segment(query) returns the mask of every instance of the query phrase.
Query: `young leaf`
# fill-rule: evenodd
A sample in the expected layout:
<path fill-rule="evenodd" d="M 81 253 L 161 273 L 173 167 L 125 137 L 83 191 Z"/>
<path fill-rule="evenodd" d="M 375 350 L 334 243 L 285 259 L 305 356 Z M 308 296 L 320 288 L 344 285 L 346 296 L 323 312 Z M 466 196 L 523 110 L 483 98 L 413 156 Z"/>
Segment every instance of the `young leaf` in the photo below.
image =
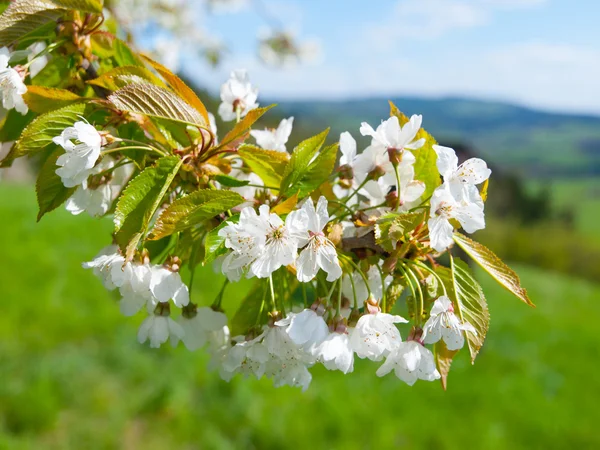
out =
<path fill-rule="evenodd" d="M 41 115 L 32 121 L 23 131 L 20 138 L 15 144 L 11 152 L 2 162 L 2 166 L 15 159 L 21 156 L 34 153 L 42 150 L 51 143 L 53 138 L 60 135 L 65 128 L 72 126 L 77 121 L 81 120 L 81 116 L 85 116 L 87 105 L 83 103 L 76 103 Z"/>
<path fill-rule="evenodd" d="M 236 192 L 223 190 L 200 189 L 185 197 L 176 200 L 163 211 L 156 221 L 154 228 L 149 238 L 155 240 L 186 229 L 198 224 L 240 204 L 244 202 L 244 198 Z"/>
<path fill-rule="evenodd" d="M 294 194 L 286 200 L 282 202 L 271 208 L 270 212 L 280 215 L 288 214 L 295 209 L 298 202 L 298 195 Z"/>
<path fill-rule="evenodd" d="M 78 10 L 83 12 L 94 13 L 102 13 L 103 7 L 103 0 L 50 0 L 57 6 L 66 9 Z"/>
<path fill-rule="evenodd" d="M 238 154 L 253 172 L 257 174 L 268 186 L 279 186 L 282 179 L 282 175 L 289 160 L 289 156 L 286 152 L 282 152 L 271 150 L 265 150 L 256 146 L 248 144 L 244 144 L 238 149 Z"/>
<path fill-rule="evenodd" d="M 116 241 L 123 251 L 127 251 L 127 259 L 133 256 L 137 243 L 146 231 L 150 221 L 160 204 L 182 163 L 180 158 L 173 156 L 166 156 L 156 161 L 155 165 L 148 167 L 130 182 L 122 193 L 118 201 L 114 217 Z"/>
<path fill-rule="evenodd" d="M 27 92 L 22 97 L 30 109 L 36 113 L 44 113 L 58 109 L 80 101 L 85 101 L 86 99 L 67 90 L 41 86 L 28 86 Z"/>
<path fill-rule="evenodd" d="M 119 66 L 139 66 L 145 68 L 144 64 L 140 59 L 129 47 L 125 42 L 119 39 L 114 39 L 114 57 L 116 61 Z"/>
<path fill-rule="evenodd" d="M 214 179 L 222 185 L 228 187 L 242 187 L 247 185 L 251 182 L 244 180 L 239 180 L 231 176 L 225 175 L 216 175 Z"/>
<path fill-rule="evenodd" d="M 257 280 L 253 288 L 247 296 L 242 301 L 237 311 L 231 321 L 231 330 L 232 336 L 242 335 L 248 332 L 248 330 L 260 323 L 264 323 L 266 319 L 268 310 L 265 304 L 268 293 L 268 284 L 263 280 Z"/>
<path fill-rule="evenodd" d="M 424 212 L 415 212 L 409 213 L 405 212 L 403 213 L 389 213 L 379 218 L 375 226 L 375 238 L 377 243 L 388 252 L 393 251 L 396 247 L 397 242 L 402 239 L 404 235 L 413 231 L 423 220 Z"/>
<path fill-rule="evenodd" d="M 415 179 L 424 182 L 426 187 L 423 198 L 428 198 L 441 183 L 440 176 L 436 164 L 437 156 L 432 146 L 438 143 L 425 129 L 421 128 L 414 139 L 425 138 L 425 143 L 420 149 L 412 151 L 415 156 L 416 160 L 414 164 L 415 175 Z M 390 116 L 394 116 L 398 117 L 400 124 L 403 125 L 409 121 L 409 118 L 400 111 L 393 102 L 390 101 Z"/>
<path fill-rule="evenodd" d="M 281 194 L 288 195 L 297 192 L 300 199 L 302 198 L 317 188 L 324 182 L 325 182 L 331 173 L 336 160 L 338 144 L 331 145 L 319 153 L 330 129 L 326 129 L 321 133 L 302 142 L 294 149 L 289 163 L 286 167 L 281 184 Z"/>
<path fill-rule="evenodd" d="M 63 184 L 60 178 L 55 172 L 57 168 L 56 162 L 59 156 L 64 153 L 63 149 L 57 147 L 46 159 L 42 165 L 36 183 L 36 191 L 39 210 L 37 217 L 38 222 L 46 213 L 55 209 L 64 203 L 75 191 L 77 187 L 66 188 Z"/>
<path fill-rule="evenodd" d="M 193 90 L 186 85 L 179 77 L 174 74 L 167 68 L 161 64 L 142 54 L 142 58 L 154 68 L 167 82 L 176 93 L 199 112 L 205 120 L 206 124 L 210 123 L 206 107 Z"/>
<path fill-rule="evenodd" d="M 225 136 L 217 148 L 220 150 L 237 148 L 247 137 L 252 126 L 261 116 L 275 105 L 270 105 L 270 106 L 259 108 L 249 111 L 245 117 L 240 122 L 236 123 L 232 129 Z"/>
<path fill-rule="evenodd" d="M 458 352 L 458 350 L 453 350 L 455 351 L 448 350 L 443 340 L 441 340 L 434 344 L 434 350 L 435 360 L 437 368 L 440 373 L 441 377 L 440 381 L 444 390 L 448 389 L 447 388 L 447 378 L 453 358 Z"/>
<path fill-rule="evenodd" d="M 455 231 L 453 238 L 457 245 L 461 248 L 479 265 L 500 284 L 522 301 L 531 306 L 535 306 L 527 295 L 527 291 L 522 287 L 518 275 L 504 263 L 501 259 L 485 246 Z"/>
<path fill-rule="evenodd" d="M 328 180 L 334 168 L 338 150 L 338 143 L 329 146 L 320 151 L 314 160 L 309 165 L 304 172 L 297 172 L 300 176 L 294 180 L 285 191 L 282 191 L 282 195 L 287 196 L 297 192 L 298 197 L 303 198 L 311 193 Z"/>
<path fill-rule="evenodd" d="M 18 0 L 11 3 L 0 17 L 0 47 L 9 46 L 24 36 L 49 22 L 57 20 L 66 10 L 59 8 L 56 3 L 50 0 Z"/>
<path fill-rule="evenodd" d="M 138 83 L 128 85 L 110 95 L 108 99 L 116 108 L 122 111 L 126 111 L 143 114 L 154 117 L 172 120 L 197 126 L 206 126 L 204 118 L 193 108 L 178 96 L 169 90 L 149 83 Z"/>
<path fill-rule="evenodd" d="M 150 71 L 144 67 L 131 65 L 132 66 L 127 66 L 117 67 L 109 71 L 102 74 L 96 78 L 88 81 L 88 84 L 99 86 L 112 91 L 115 91 L 133 83 L 151 83 L 164 88 L 164 83 Z"/>

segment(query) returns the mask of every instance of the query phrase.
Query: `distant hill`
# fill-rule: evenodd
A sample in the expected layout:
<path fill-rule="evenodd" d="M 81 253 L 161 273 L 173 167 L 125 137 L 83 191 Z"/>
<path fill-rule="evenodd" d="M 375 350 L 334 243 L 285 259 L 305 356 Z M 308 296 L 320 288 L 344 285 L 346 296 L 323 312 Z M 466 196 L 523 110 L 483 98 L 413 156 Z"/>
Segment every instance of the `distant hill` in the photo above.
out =
<path fill-rule="evenodd" d="M 549 113 L 504 103 L 454 98 L 436 99 L 410 98 L 392 98 L 399 108 L 407 114 L 424 114 L 423 126 L 443 144 L 463 142 L 473 146 L 482 155 L 507 170 L 515 171 L 520 174 L 532 174 L 537 177 L 554 176 L 591 176 L 600 174 L 600 117 Z M 375 126 L 390 113 L 386 98 L 365 99 L 338 101 L 282 101 L 274 111 L 277 115 L 296 116 L 297 132 L 306 136 L 307 129 L 314 130 L 321 129 L 328 125 L 332 126 L 332 135 L 336 136 L 343 131 L 350 131 L 359 140 L 359 126 L 363 120 Z M 362 143 L 366 145 L 367 141 L 363 139 Z"/>

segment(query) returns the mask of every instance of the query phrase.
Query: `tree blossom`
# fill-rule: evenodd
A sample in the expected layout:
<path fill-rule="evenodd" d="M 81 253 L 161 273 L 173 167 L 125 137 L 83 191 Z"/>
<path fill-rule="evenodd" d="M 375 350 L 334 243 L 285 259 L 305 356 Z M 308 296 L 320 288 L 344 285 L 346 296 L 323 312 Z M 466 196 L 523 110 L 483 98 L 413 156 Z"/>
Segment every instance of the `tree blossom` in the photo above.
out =
<path fill-rule="evenodd" d="M 348 333 L 331 332 L 322 343 L 312 350 L 312 354 L 329 370 L 339 370 L 345 374 L 353 371 L 354 355 L 354 351 Z"/>
<path fill-rule="evenodd" d="M 414 168 L 412 164 L 400 164 L 398 167 L 398 177 L 400 181 L 400 185 L 398 189 L 395 173 L 388 173 L 376 180 L 370 180 L 366 183 L 361 191 L 362 194 L 369 199 L 370 205 L 375 206 L 386 202 L 387 196 L 395 189 L 399 197 L 399 210 L 407 210 L 414 206 L 415 202 L 420 199 L 425 190 L 425 183 L 414 179 L 415 173 Z"/>
<path fill-rule="evenodd" d="M 189 292 L 188 288 L 183 282 L 179 273 L 180 272 L 173 271 L 163 266 L 153 266 L 149 287 L 152 294 L 158 302 L 164 303 L 173 300 L 174 304 L 181 308 L 189 303 Z"/>
<path fill-rule="evenodd" d="M 251 130 L 250 134 L 256 139 L 257 145 L 265 149 L 286 152 L 286 145 L 292 130 L 294 117 L 291 117 L 287 119 L 282 119 L 280 123 L 276 129 L 255 130 Z"/>
<path fill-rule="evenodd" d="M 258 93 L 258 89 L 252 86 L 249 80 L 246 70 L 236 70 L 231 72 L 230 79 L 225 82 L 221 88 L 221 98 L 222 102 L 219 107 L 218 112 L 221 117 L 224 121 L 229 121 L 234 120 L 238 117 L 244 117 L 250 111 L 258 107 L 257 99 Z"/>
<path fill-rule="evenodd" d="M 472 233 L 480 229 L 485 228 L 485 223 L 483 205 L 479 203 L 477 198 L 471 198 L 467 197 L 461 200 L 457 200 L 452 194 L 448 185 L 445 183 L 435 190 L 430 201 L 430 217 L 428 223 L 431 247 L 440 252 L 443 251 L 453 243 L 452 239 L 454 228 L 449 219 L 456 219 L 467 233 Z M 477 195 L 480 199 L 478 192 Z"/>
<path fill-rule="evenodd" d="M 445 296 L 440 296 L 434 303 L 430 316 L 423 329 L 423 342 L 426 344 L 432 344 L 442 339 L 449 350 L 458 350 L 464 346 L 464 338 L 463 331 L 468 331 L 477 334 L 475 328 L 468 322 L 461 323 L 457 316 L 454 313 L 454 308 L 450 299 Z"/>
<path fill-rule="evenodd" d="M 159 348 L 161 344 L 166 342 L 170 337 L 174 339 L 182 339 L 184 335 L 184 331 L 182 327 L 168 316 L 158 315 L 154 313 L 149 315 L 142 323 L 138 331 L 138 339 L 139 343 L 143 343 L 149 339 L 151 348 Z"/>
<path fill-rule="evenodd" d="M 397 323 L 407 323 L 408 321 L 400 316 L 396 316 L 380 312 L 373 314 L 366 314 L 360 317 L 350 338 L 350 343 L 359 358 L 367 358 L 373 361 L 380 361 L 397 347 L 402 342 L 399 330 L 395 325 Z"/>
<path fill-rule="evenodd" d="M 191 315 L 183 314 L 178 318 L 178 322 L 184 331 L 184 335 L 181 339 L 186 348 L 191 351 L 197 350 L 202 347 L 208 342 L 217 346 L 222 345 L 223 338 L 228 332 L 223 331 L 227 326 L 227 316 L 223 313 L 208 307 L 199 307 Z M 174 336 L 171 341 L 174 347 L 179 342 L 179 338 Z"/>
<path fill-rule="evenodd" d="M 113 274 L 113 268 L 121 268 L 126 260 L 120 255 L 119 250 L 117 245 L 111 245 L 102 249 L 95 257 L 92 261 L 83 263 L 82 267 L 86 269 L 92 269 L 95 276 L 101 279 L 102 283 L 108 290 L 112 290 L 118 287 L 115 281 L 119 284 L 120 279 L 114 279 Z"/>
<path fill-rule="evenodd" d="M 122 297 L 119 303 L 121 313 L 126 316 L 133 316 L 145 306 L 152 311 L 156 303 L 150 290 L 150 285 L 152 274 L 152 268 L 147 264 L 127 263 L 123 270 L 124 276 L 123 281 L 119 287 L 119 291 Z"/>
<path fill-rule="evenodd" d="M 75 123 L 73 127 L 69 127 L 64 130 L 61 135 L 53 138 L 52 141 L 63 148 L 67 152 L 59 156 L 56 163 L 60 167 L 56 170 L 56 174 L 60 176 L 65 187 L 73 187 L 81 184 L 89 177 L 96 162 L 100 156 L 102 140 L 101 136 L 93 126 L 84 122 L 80 121 Z"/>
<path fill-rule="evenodd" d="M 407 123 L 403 126 L 400 125 L 398 117 L 394 116 L 382 122 L 375 131 L 370 125 L 365 122 L 361 123 L 360 131 L 363 136 L 372 136 L 372 145 L 382 147 L 385 149 L 394 149 L 403 151 L 402 161 L 405 158 L 414 160 L 414 156 L 409 152 L 404 152 L 405 149 L 414 150 L 418 149 L 424 145 L 425 139 L 423 138 L 415 140 L 417 134 L 421 127 L 422 119 L 422 115 L 413 115 Z"/>
<path fill-rule="evenodd" d="M 252 375 L 259 379 L 265 374 L 266 366 L 271 357 L 266 346 L 262 344 L 263 334 L 251 340 L 244 340 L 243 336 L 236 337 L 237 343 L 233 347 L 229 348 L 222 362 L 220 370 L 220 375 L 224 380 L 229 381 L 235 374 L 240 373 L 245 376 Z"/>
<path fill-rule="evenodd" d="M 296 262 L 297 277 L 300 282 L 307 282 L 312 280 L 320 269 L 324 270 L 327 274 L 327 281 L 331 282 L 336 280 L 343 274 L 338 260 L 336 248 L 333 244 L 325 235 L 323 231 L 330 219 L 329 214 L 327 209 L 328 203 L 325 197 L 321 196 L 318 201 L 316 209 L 310 197 L 305 201 L 301 208 L 307 218 L 306 227 L 308 234 L 308 240 L 304 239 L 300 241 L 299 246 L 304 248 L 301 252 Z"/>
<path fill-rule="evenodd" d="M 286 332 L 294 343 L 307 348 L 321 344 L 327 337 L 329 333 L 329 329 L 323 317 L 312 309 L 305 309 L 298 314 L 290 313 L 286 318 L 274 323 L 278 326 L 286 326 Z"/>
<path fill-rule="evenodd" d="M 22 96 L 27 92 L 27 88 L 23 81 L 23 77 L 18 71 L 13 68 L 9 67 L 10 52 L 5 46 L 0 49 L 0 86 L 2 97 L 2 106 L 7 110 L 14 109 L 21 114 L 24 115 L 28 112 L 28 108 L 24 101 Z"/>
<path fill-rule="evenodd" d="M 455 152 L 452 148 L 436 145 L 433 148 L 437 155 L 437 167 L 444 180 L 444 184 L 448 185 L 451 192 L 458 202 L 466 198 L 475 199 L 479 198 L 479 192 L 475 186 L 487 180 L 491 174 L 491 170 L 487 166 L 486 162 L 478 158 L 471 158 L 465 161 L 459 166 L 457 157 Z"/>
<path fill-rule="evenodd" d="M 100 184 L 95 187 L 90 186 L 87 180 L 84 180 L 71 197 L 66 201 L 66 209 L 73 214 L 77 215 L 85 211 L 92 217 L 100 217 L 106 214 L 109 210 L 114 200 L 118 195 L 132 173 L 133 169 L 131 165 L 123 165 L 118 167 L 103 177 Z M 90 175 L 91 176 L 107 171 L 114 166 L 114 160 L 107 155 L 91 170 Z"/>
<path fill-rule="evenodd" d="M 417 341 L 407 341 L 399 344 L 387 357 L 383 365 L 376 372 L 377 376 L 382 377 L 394 370 L 397 377 L 411 386 L 419 379 L 427 381 L 433 381 L 440 378 L 440 374 L 436 368 L 433 353 Z"/>

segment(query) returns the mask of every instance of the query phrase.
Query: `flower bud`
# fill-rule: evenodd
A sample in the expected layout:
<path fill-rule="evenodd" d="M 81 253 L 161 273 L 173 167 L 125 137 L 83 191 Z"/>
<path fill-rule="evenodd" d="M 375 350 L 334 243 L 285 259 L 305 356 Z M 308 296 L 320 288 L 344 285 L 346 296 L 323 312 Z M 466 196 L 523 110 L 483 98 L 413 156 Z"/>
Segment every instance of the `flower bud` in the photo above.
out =
<path fill-rule="evenodd" d="M 376 181 L 377 180 L 386 174 L 386 172 L 384 168 L 380 166 L 377 166 L 369 172 L 367 176 L 368 179 Z"/>
<path fill-rule="evenodd" d="M 393 273 L 396 267 L 397 261 L 398 263 L 398 258 L 394 256 L 390 256 L 384 260 L 382 267 L 382 269 L 385 274 L 389 274 Z"/>
<path fill-rule="evenodd" d="M 341 166 L 338 169 L 339 178 L 342 180 L 352 180 L 354 177 L 354 171 L 353 169 L 350 165 L 346 164 Z"/>
<path fill-rule="evenodd" d="M 169 270 L 173 272 L 178 272 L 181 266 L 182 262 L 180 258 L 176 256 L 170 256 L 166 261 L 165 263 L 165 267 Z"/>
<path fill-rule="evenodd" d="M 387 206 L 393 209 L 397 209 L 400 205 L 400 200 L 397 191 L 395 189 L 391 191 L 385 196 L 386 206 Z"/>
<path fill-rule="evenodd" d="M 379 312 L 381 312 L 381 308 L 379 307 L 379 303 L 377 299 L 371 294 L 365 303 L 365 306 L 369 314 L 375 314 Z"/>

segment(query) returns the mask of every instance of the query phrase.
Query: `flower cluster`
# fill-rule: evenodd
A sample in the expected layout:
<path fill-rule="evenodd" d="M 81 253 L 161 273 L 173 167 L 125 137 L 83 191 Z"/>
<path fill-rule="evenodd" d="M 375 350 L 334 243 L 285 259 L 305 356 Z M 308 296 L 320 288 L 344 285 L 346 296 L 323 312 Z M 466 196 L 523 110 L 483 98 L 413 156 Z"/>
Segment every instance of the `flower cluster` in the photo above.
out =
<path fill-rule="evenodd" d="M 483 344 L 490 320 L 486 299 L 467 265 L 448 250 L 456 244 L 521 300 L 531 304 L 516 275 L 489 250 L 458 231 L 473 232 L 485 227 L 484 206 L 490 169 L 476 157 L 460 163 L 453 149 L 439 145 L 424 128 L 422 115 L 406 116 L 390 103 L 390 116 L 374 127 L 365 122 L 358 129 L 368 145 L 361 149 L 350 132 L 342 132 L 337 143 L 328 142 L 328 129 L 296 144 L 291 128 L 303 129 L 302 118 L 282 118 L 275 129 L 257 123 L 269 108 L 259 106 L 258 92 L 245 70 L 235 70 L 221 88 L 219 110 L 209 112 L 200 97 L 165 66 L 134 51 L 107 26 L 105 12 L 85 2 L 83 15 L 66 7 L 55 11 L 58 22 L 32 35 L 46 36 L 33 45 L 19 14 L 13 14 L 25 0 L 15 0 L 0 17 L 0 21 L 11 19 L 11 49 L 0 49 L 0 84 L 4 109 L 16 109 L 0 125 L 0 131 L 15 142 L 0 163 L 4 168 L 23 155 L 40 155 L 42 163 L 36 185 L 40 218 L 62 204 L 73 214 L 87 213 L 95 217 L 113 217 L 112 245 L 82 266 L 93 270 L 108 290 L 118 292 L 120 311 L 126 316 L 145 314 L 137 339 L 154 347 L 182 342 L 191 352 L 203 347 L 211 354 L 211 366 L 227 381 L 237 374 L 271 378 L 275 386 L 289 385 L 307 388 L 312 378 L 310 368 L 318 364 L 346 374 L 354 371 L 355 358 L 373 360 L 378 377 L 392 372 L 407 384 L 441 379 L 444 386 L 452 358 L 464 346 L 474 359 Z M 161 9 L 178 13 L 159 15 L 159 22 L 166 28 L 188 32 L 195 27 L 180 27 L 170 19 L 182 15 L 181 0 L 128 1 L 140 11 L 139 21 Z M 286 36 L 274 34 L 263 45 L 289 55 L 297 51 Z M 223 284 L 215 298 L 206 298 L 214 285 L 193 283 L 196 276 Z M 218 139 L 214 112 L 226 123 Z"/>

